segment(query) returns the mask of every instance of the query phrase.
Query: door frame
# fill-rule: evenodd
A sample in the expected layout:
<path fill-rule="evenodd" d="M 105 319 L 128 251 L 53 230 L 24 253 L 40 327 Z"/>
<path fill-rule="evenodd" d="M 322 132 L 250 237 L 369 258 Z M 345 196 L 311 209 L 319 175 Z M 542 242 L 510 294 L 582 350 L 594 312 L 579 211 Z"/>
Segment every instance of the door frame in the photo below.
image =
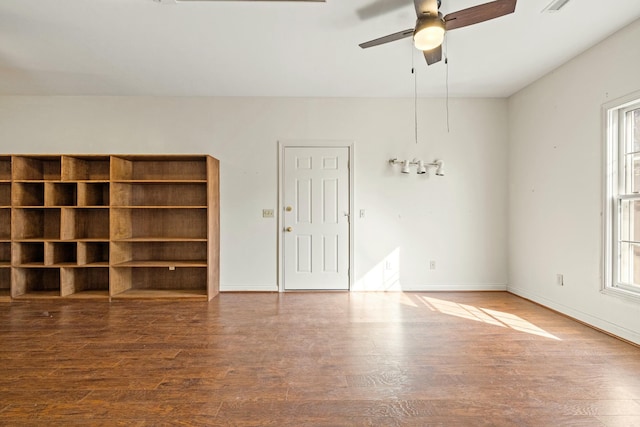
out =
<path fill-rule="evenodd" d="M 355 142 L 346 140 L 286 140 L 282 141 L 278 141 L 278 189 L 277 212 L 277 286 L 279 292 L 284 292 L 284 263 L 283 240 L 283 219 L 284 205 L 283 201 L 284 189 L 284 154 L 285 148 L 348 148 L 349 192 L 349 256 L 348 279 L 349 291 L 353 288 L 354 274 L 354 252 L 355 218 L 354 214 L 355 210 L 355 169 L 354 165 L 355 147 Z"/>

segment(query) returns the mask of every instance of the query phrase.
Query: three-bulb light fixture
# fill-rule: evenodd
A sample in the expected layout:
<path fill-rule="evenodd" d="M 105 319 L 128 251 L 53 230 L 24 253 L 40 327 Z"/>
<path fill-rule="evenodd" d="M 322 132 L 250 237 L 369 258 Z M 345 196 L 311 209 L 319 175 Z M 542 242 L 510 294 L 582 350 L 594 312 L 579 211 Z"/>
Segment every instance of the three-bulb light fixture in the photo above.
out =
<path fill-rule="evenodd" d="M 445 30 L 445 23 L 442 14 L 439 12 L 437 16 L 428 15 L 419 17 L 416 24 L 413 38 L 415 47 L 420 50 L 424 51 L 428 51 L 436 48 L 442 44 L 444 40 Z"/>
<path fill-rule="evenodd" d="M 421 175 L 423 174 L 427 174 L 429 167 L 435 167 L 436 169 L 435 174 L 438 176 L 444 176 L 443 165 L 443 161 L 438 159 L 435 160 L 431 163 L 426 163 L 423 161 L 415 158 L 411 161 L 407 160 L 398 160 L 397 157 L 389 160 L 389 165 L 402 164 L 401 172 L 405 174 L 409 174 L 411 166 L 417 166 L 417 174 Z"/>

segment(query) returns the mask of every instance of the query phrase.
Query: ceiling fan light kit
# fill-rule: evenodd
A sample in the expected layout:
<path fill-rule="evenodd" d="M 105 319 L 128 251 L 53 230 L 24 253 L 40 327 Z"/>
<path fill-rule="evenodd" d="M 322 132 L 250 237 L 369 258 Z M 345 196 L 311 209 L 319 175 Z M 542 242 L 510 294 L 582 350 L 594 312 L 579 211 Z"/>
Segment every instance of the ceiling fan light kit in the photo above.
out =
<path fill-rule="evenodd" d="M 437 17 L 429 16 L 419 18 L 417 22 L 413 38 L 415 47 L 420 50 L 424 51 L 428 51 L 436 48 L 442 44 L 444 40 L 445 30 L 445 23 L 442 18 L 442 14 L 439 13 Z"/>

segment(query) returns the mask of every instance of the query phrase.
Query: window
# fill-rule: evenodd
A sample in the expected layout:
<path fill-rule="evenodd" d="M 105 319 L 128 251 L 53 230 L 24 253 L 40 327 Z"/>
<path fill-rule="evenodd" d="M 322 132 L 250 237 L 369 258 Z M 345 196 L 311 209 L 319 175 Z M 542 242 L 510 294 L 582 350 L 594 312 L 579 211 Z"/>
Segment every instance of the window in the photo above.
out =
<path fill-rule="evenodd" d="M 605 106 L 607 151 L 606 152 L 605 230 L 604 292 L 611 292 L 640 298 L 640 93 Z"/>

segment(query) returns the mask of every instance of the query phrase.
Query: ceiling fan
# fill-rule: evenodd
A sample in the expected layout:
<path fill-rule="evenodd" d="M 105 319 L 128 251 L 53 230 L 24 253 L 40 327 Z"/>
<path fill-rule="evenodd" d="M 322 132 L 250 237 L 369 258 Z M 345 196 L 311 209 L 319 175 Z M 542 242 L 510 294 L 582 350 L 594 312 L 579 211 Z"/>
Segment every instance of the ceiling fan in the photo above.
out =
<path fill-rule="evenodd" d="M 429 66 L 442 60 L 442 44 L 446 31 L 455 29 L 479 23 L 513 13 L 515 9 L 517 0 L 498 0 L 450 13 L 444 16 L 439 11 L 441 0 L 414 0 L 417 19 L 415 27 L 366 42 L 359 45 L 363 49 L 413 36 L 415 47 L 423 52 Z"/>

